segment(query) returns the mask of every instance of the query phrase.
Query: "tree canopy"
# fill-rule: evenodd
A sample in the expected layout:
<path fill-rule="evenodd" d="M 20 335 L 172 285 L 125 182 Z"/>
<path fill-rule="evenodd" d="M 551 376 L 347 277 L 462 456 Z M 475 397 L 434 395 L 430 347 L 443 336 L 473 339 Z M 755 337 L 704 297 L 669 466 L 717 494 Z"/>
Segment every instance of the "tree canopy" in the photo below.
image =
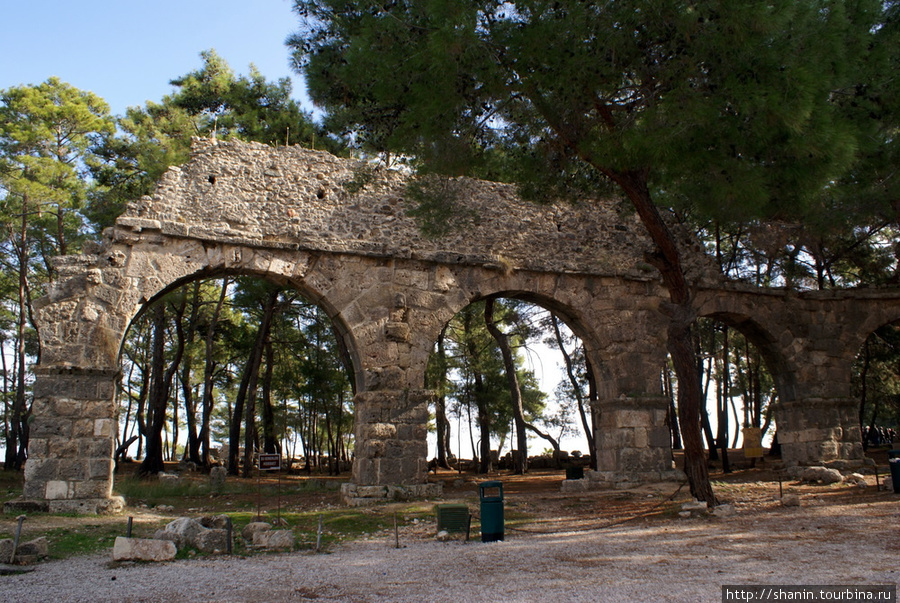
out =
<path fill-rule="evenodd" d="M 327 110 L 335 126 L 351 131 L 360 144 L 374 150 L 399 152 L 414 157 L 422 171 L 501 177 L 519 182 L 524 193 L 534 198 L 599 196 L 614 186 L 634 206 L 657 249 L 647 259 L 658 269 L 671 299 L 668 347 L 679 382 L 679 409 L 686 450 L 685 469 L 695 496 L 714 504 L 698 427 L 701 390 L 693 348 L 691 292 L 677 244 L 660 207 L 731 222 L 758 219 L 801 219 L 863 159 L 880 156 L 891 137 L 884 125 L 894 123 L 887 109 L 894 84 L 888 68 L 895 56 L 897 5 L 876 0 L 805 0 L 792 2 L 697 0 L 642 0 L 564 3 L 549 0 L 384 2 L 335 0 L 295 0 L 302 30 L 289 40 L 297 64 L 306 75 L 312 99 Z"/>

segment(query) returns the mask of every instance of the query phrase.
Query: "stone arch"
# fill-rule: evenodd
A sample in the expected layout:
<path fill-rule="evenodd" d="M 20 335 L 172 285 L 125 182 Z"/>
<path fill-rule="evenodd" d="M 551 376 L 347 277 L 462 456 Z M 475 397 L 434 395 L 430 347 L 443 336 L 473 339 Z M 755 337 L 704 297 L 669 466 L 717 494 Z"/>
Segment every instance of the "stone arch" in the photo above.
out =
<path fill-rule="evenodd" d="M 268 281 L 297 291 L 303 299 L 318 306 L 326 313 L 336 333 L 343 341 L 344 347 L 349 357 L 355 387 L 359 388 L 364 378 L 358 347 L 353 332 L 346 323 L 340 309 L 334 306 L 329 297 L 313 289 L 305 279 L 282 272 L 271 272 L 259 270 L 258 267 L 246 268 L 237 265 L 229 267 L 208 266 L 191 273 L 184 274 L 173 281 L 162 285 L 151 297 L 141 300 L 130 316 L 125 318 L 126 330 L 151 305 L 165 295 L 195 281 L 220 278 L 225 276 L 250 277 Z M 124 331 L 120 344 L 124 343 Z"/>
<path fill-rule="evenodd" d="M 793 400 L 796 396 L 795 372 L 789 360 L 785 356 L 774 335 L 763 326 L 754 318 L 748 315 L 731 312 L 718 312 L 714 311 L 700 316 L 718 321 L 738 331 L 743 335 L 759 350 L 774 381 L 780 397 L 787 400 Z"/>
<path fill-rule="evenodd" d="M 512 186 L 460 178 L 446 181 L 459 203 L 461 228 L 427 239 L 406 207 L 406 175 L 382 168 L 369 177 L 369 166 L 298 147 L 277 148 L 231 141 L 195 140 L 190 163 L 166 172 L 154 195 L 135 201 L 104 235 L 104 240 L 81 255 L 56 259 L 58 278 L 36 306 L 42 345 L 40 365 L 35 370 L 33 416 L 24 498 L 58 510 L 96 510 L 116 505 L 111 495 L 112 450 L 115 430 L 112 405 L 118 354 L 126 328 L 140 306 L 180 279 L 231 270 L 285 280 L 325 309 L 355 353 L 358 456 L 347 497 L 354 501 L 387 494 L 398 484 L 405 493 L 425 493 L 424 431 L 431 392 L 422 387 L 427 356 L 441 326 L 466 304 L 482 296 L 499 292 L 535 298 L 563 309 L 598 362 L 602 386 L 600 409 L 609 437 L 603 441 L 599 475 L 610 482 L 672 478 L 665 400 L 659 388 L 659 368 L 665 356 L 666 298 L 657 274 L 644 260 L 654 249 L 636 216 L 621 217 L 615 198 L 580 205 L 538 205 L 520 199 Z M 789 464 L 862 459 L 853 443 L 848 378 L 836 374 L 865 325 L 880 324 L 873 316 L 900 316 L 900 292 L 895 289 L 799 293 L 726 284 L 687 234 L 681 234 L 683 261 L 694 290 L 697 313 L 718 315 L 750 329 L 767 347 L 795 400 L 784 411 L 795 431 L 786 459 Z M 366 170 L 366 185 L 359 189 L 360 170 Z"/>

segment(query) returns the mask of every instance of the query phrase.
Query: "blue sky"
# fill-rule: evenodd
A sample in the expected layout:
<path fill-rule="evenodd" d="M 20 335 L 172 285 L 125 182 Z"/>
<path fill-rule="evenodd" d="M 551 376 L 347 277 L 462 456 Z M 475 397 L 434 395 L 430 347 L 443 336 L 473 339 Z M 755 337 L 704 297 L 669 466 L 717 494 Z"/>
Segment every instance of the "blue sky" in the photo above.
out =
<path fill-rule="evenodd" d="M 299 19 L 291 12 L 292 0 L 0 0 L 0 89 L 26 84 L 39 84 L 53 75 L 77 88 L 94 92 L 109 103 L 113 114 L 122 115 L 127 107 L 144 105 L 147 100 L 158 101 L 173 89 L 167 82 L 202 66 L 199 52 L 213 48 L 225 59 L 236 73 L 247 74 L 252 62 L 269 81 L 292 77 L 294 95 L 309 110 L 313 109 L 303 93 L 302 80 L 289 68 L 289 52 L 284 43 L 285 38 L 299 28 Z"/>

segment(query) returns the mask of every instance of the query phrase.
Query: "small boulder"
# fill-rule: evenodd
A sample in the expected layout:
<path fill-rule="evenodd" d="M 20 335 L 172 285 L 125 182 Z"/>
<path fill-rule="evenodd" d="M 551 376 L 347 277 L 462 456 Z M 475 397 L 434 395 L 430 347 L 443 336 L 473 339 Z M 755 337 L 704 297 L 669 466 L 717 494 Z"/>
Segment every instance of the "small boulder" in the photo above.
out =
<path fill-rule="evenodd" d="M 784 494 L 781 500 L 782 505 L 788 507 L 800 507 L 800 496 L 795 493 L 788 493 Z"/>
<path fill-rule="evenodd" d="M 228 550 L 228 532 L 224 529 L 208 529 L 196 535 L 192 543 L 192 547 L 202 552 L 214 554 L 225 554 Z"/>
<path fill-rule="evenodd" d="M 868 485 L 866 480 L 864 476 L 858 473 L 851 473 L 843 478 L 843 482 L 848 485 L 855 486 L 860 488 L 864 488 Z"/>
<path fill-rule="evenodd" d="M 737 513 L 736 508 L 731 504 L 722 504 L 716 506 L 712 511 L 712 515 L 719 518 L 724 518 L 733 516 Z"/>
<path fill-rule="evenodd" d="M 245 541 L 250 543 L 254 542 L 255 533 L 268 531 L 272 529 L 272 525 L 265 522 L 251 522 L 242 530 L 241 534 Z"/>
<path fill-rule="evenodd" d="M 230 522 L 230 518 L 224 514 L 202 517 L 197 521 L 204 527 L 211 529 L 217 529 L 226 530 Z"/>
<path fill-rule="evenodd" d="M 157 531 L 154 535 L 154 539 L 168 540 L 173 541 L 178 548 L 187 548 L 191 546 L 197 536 L 203 531 L 207 529 L 196 520 L 186 517 L 181 517 L 171 522 L 163 529 Z"/>
<path fill-rule="evenodd" d="M 708 504 L 704 501 L 692 500 L 694 501 L 687 502 L 682 505 L 682 510 L 685 511 L 700 513 L 704 513 L 708 511 Z"/>
<path fill-rule="evenodd" d="M 839 483 L 844 480 L 842 474 L 836 469 L 827 468 L 822 466 L 806 467 L 800 474 L 800 481 L 808 483 L 815 483 L 828 484 Z"/>
<path fill-rule="evenodd" d="M 0 563 L 8 563 L 12 555 L 14 541 L 10 537 L 5 539 L 0 539 Z"/>

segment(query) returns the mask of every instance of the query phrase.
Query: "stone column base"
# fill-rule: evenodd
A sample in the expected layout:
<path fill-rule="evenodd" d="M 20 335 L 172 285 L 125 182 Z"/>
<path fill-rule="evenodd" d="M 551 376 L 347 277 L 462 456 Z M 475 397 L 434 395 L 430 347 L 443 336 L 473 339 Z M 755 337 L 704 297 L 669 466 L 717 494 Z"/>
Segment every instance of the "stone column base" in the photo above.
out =
<path fill-rule="evenodd" d="M 22 498 L 9 501 L 4 504 L 4 513 L 12 514 L 41 512 L 46 513 L 69 513 L 90 515 L 109 514 L 116 514 L 122 512 L 125 506 L 125 499 L 119 496 L 114 496 L 109 498 L 77 499 L 59 499 L 55 500 L 37 499 L 26 499 Z"/>
<path fill-rule="evenodd" d="M 560 492 L 575 492 L 593 490 L 606 490 L 613 489 L 620 490 L 634 488 L 644 485 L 666 483 L 679 484 L 686 481 L 686 475 L 679 469 L 673 469 L 660 471 L 623 473 L 608 471 L 585 471 L 585 479 L 575 480 L 563 480 Z"/>
<path fill-rule="evenodd" d="M 343 502 L 350 506 L 361 506 L 388 502 L 441 497 L 443 490 L 442 484 L 391 485 L 364 486 L 353 483 L 344 483 L 341 487 L 341 494 Z"/>

